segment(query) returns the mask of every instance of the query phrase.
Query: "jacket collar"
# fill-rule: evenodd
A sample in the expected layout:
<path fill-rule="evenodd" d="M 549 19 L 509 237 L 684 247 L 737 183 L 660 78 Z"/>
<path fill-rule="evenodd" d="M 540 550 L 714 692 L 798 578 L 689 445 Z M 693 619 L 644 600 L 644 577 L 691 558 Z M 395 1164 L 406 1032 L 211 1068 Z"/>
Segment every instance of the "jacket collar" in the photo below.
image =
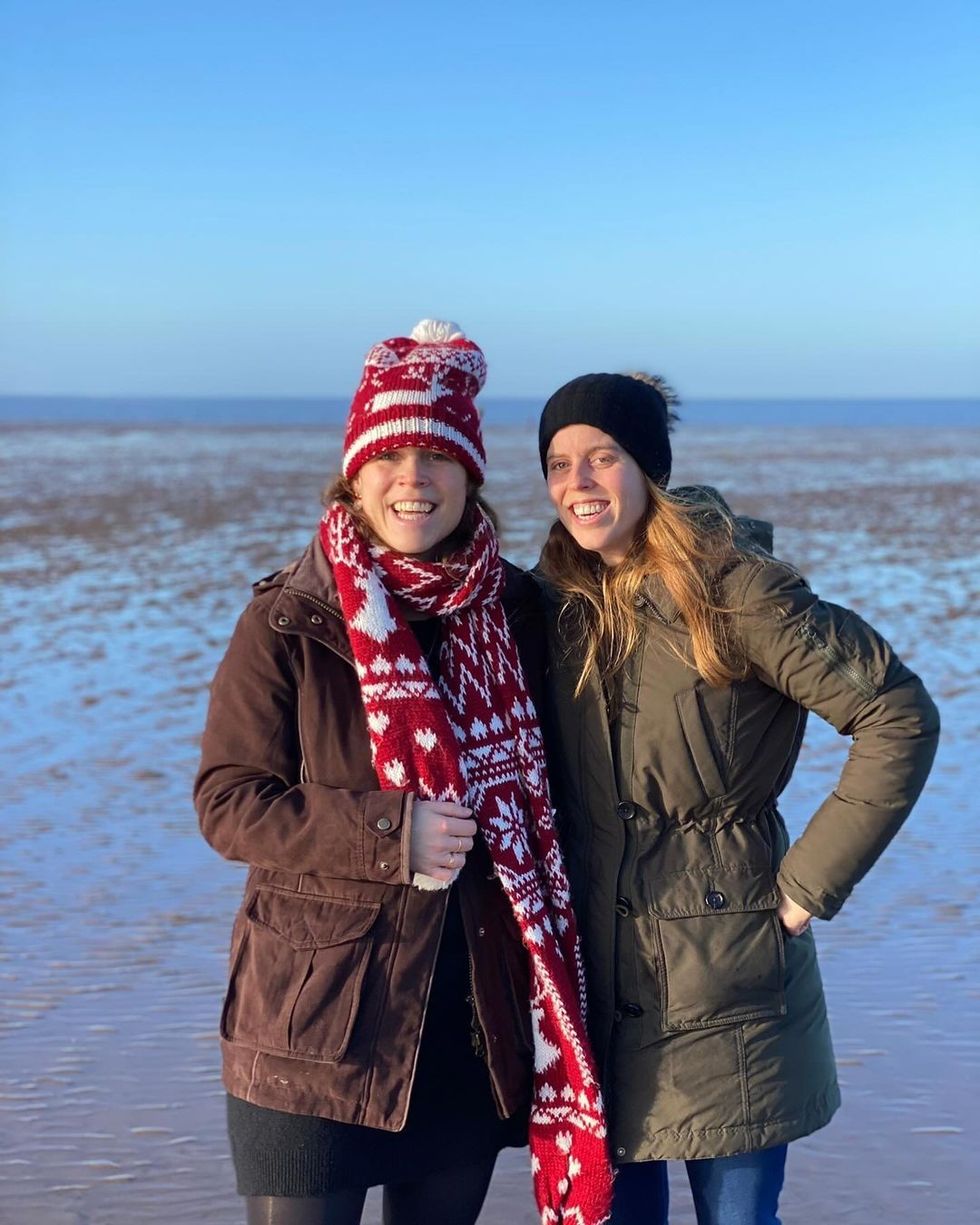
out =
<path fill-rule="evenodd" d="M 673 624 L 680 615 L 680 610 L 660 576 L 656 574 L 650 574 L 644 581 L 638 601 L 642 609 L 652 612 L 655 617 L 666 624 Z"/>
<path fill-rule="evenodd" d="M 278 632 L 285 634 L 299 634 L 321 642 L 350 663 L 353 658 L 332 570 L 324 553 L 317 533 L 303 554 L 278 572 L 256 583 L 253 589 L 257 595 L 272 589 L 279 589 L 269 611 L 269 625 Z"/>

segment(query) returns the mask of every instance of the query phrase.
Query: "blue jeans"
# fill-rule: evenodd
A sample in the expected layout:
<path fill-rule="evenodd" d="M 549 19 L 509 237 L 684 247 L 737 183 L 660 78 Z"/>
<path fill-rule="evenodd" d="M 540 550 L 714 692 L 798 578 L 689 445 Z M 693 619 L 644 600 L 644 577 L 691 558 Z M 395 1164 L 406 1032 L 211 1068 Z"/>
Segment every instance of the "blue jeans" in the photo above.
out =
<path fill-rule="evenodd" d="M 776 1211 L 783 1183 L 787 1146 L 781 1145 L 751 1153 L 729 1157 L 686 1161 L 686 1167 L 699 1225 L 781 1225 Z M 666 1161 L 648 1161 L 619 1166 L 615 1182 L 613 1210 L 609 1225 L 668 1225 L 668 1179 Z"/>

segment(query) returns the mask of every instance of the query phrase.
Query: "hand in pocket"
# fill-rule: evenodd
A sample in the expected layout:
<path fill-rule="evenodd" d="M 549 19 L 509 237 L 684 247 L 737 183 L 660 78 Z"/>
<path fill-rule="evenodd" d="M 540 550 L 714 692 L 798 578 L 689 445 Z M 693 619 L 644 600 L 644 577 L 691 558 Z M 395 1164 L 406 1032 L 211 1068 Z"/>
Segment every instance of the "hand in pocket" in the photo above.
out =
<path fill-rule="evenodd" d="M 809 928 L 813 915 L 788 897 L 785 893 L 781 893 L 780 901 L 777 910 L 777 916 L 786 934 L 793 937 L 803 934 Z"/>

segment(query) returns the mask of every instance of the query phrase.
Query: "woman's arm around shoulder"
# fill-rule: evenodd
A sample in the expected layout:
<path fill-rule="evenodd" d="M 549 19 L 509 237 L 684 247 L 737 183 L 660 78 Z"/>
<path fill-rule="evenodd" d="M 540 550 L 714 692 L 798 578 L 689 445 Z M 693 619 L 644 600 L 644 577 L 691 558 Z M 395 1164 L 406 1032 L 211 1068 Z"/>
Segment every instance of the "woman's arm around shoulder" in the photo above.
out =
<path fill-rule="evenodd" d="M 778 880 L 786 895 L 814 915 L 830 919 L 882 852 L 910 812 L 928 776 L 938 743 L 939 715 L 920 678 L 904 665 L 887 641 L 854 612 L 818 598 L 793 568 L 769 558 L 740 566 L 733 593 L 742 643 L 756 677 L 831 723 L 840 732 L 853 738 L 841 779 L 784 858 Z"/>
<path fill-rule="evenodd" d="M 194 797 L 204 838 L 224 857 L 268 869 L 392 883 L 408 883 L 411 792 L 345 789 L 311 782 L 301 777 L 303 760 L 298 731 L 298 688 L 287 639 L 268 623 L 273 594 L 258 594 L 241 615 L 213 682 Z M 350 711 L 337 711 L 337 719 L 350 719 Z"/>

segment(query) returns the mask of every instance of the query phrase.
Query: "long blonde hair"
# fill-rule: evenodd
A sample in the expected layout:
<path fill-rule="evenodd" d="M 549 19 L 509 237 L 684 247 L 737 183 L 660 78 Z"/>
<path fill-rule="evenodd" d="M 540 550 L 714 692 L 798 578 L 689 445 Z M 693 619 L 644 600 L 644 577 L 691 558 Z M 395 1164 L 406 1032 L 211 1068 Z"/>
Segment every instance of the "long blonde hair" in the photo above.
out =
<path fill-rule="evenodd" d="M 709 499 L 694 501 L 670 494 L 648 479 L 649 505 L 625 560 L 608 568 L 594 552 L 580 548 L 560 521 L 553 525 L 541 555 L 540 568 L 545 577 L 566 599 L 560 616 L 574 620 L 573 631 L 583 652 L 583 663 L 575 693 L 580 694 L 593 674 L 613 676 L 620 670 L 639 643 L 641 627 L 637 606 L 646 577 L 656 573 L 676 604 L 690 637 L 690 659 L 682 642 L 670 637 L 669 648 L 692 664 L 708 684 L 718 687 L 745 676 L 749 670 L 734 631 L 733 611 L 718 600 L 721 577 L 747 551 L 735 541 L 734 521 L 721 505 Z"/>

